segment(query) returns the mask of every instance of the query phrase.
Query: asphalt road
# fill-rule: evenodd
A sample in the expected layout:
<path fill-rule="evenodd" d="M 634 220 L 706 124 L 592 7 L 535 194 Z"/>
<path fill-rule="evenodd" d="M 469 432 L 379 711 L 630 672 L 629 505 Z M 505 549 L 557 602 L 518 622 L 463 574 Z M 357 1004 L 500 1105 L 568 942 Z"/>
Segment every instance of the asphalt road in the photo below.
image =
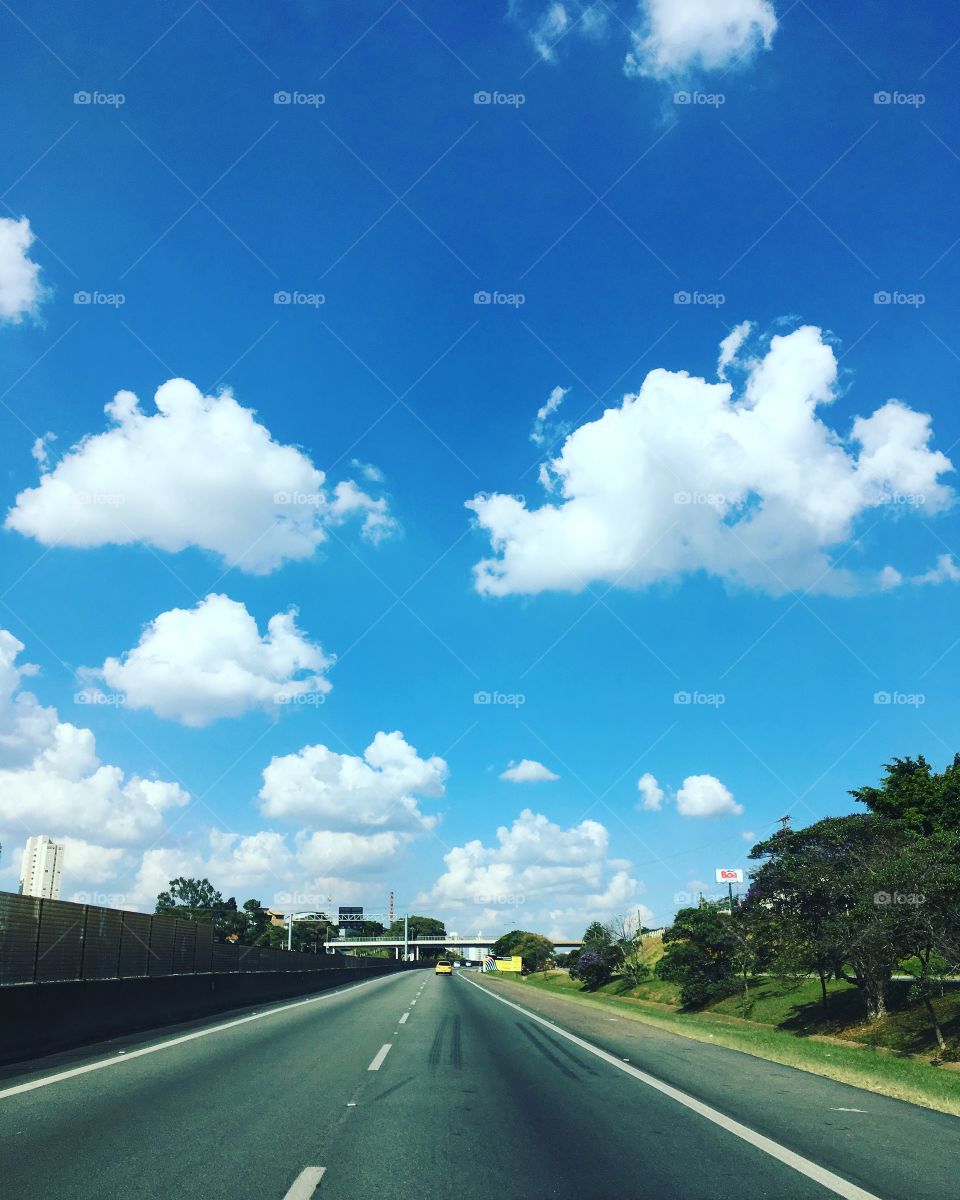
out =
<path fill-rule="evenodd" d="M 416 1200 L 493 1194 L 507 1200 L 760 1200 L 817 1200 L 838 1195 L 854 1200 L 947 1200 L 958 1194 L 958 1120 L 578 1006 L 464 973 L 442 978 L 425 971 L 383 977 L 300 1001 L 287 1002 L 4 1072 L 0 1084 L 0 1188 L 10 1200 L 194 1197 L 215 1200 Z"/>

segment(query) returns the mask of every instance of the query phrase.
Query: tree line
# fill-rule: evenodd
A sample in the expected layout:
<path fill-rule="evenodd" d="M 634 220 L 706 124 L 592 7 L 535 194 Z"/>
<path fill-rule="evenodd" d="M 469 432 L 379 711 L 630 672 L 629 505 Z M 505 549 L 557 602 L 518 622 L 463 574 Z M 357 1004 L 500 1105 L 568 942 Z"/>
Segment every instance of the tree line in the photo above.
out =
<path fill-rule="evenodd" d="M 869 1021 L 886 1015 L 893 974 L 904 972 L 912 976 L 911 999 L 923 1004 L 940 1047 L 946 1045 L 932 1002 L 960 963 L 960 758 L 958 754 L 944 771 L 937 773 L 923 757 L 896 759 L 886 765 L 879 785 L 859 788 L 850 793 L 866 810 L 841 817 L 827 817 L 799 830 L 787 825 L 753 847 L 748 857 L 757 862 L 745 898 L 731 906 L 726 899 L 680 910 L 663 936 L 667 951 L 656 967 L 659 977 L 679 983 L 681 1002 L 691 1008 L 740 990 L 745 1011 L 749 1008 L 751 980 L 761 972 L 796 979 L 818 977 L 824 1012 L 829 1013 L 828 982 L 843 979 L 858 988 Z"/>

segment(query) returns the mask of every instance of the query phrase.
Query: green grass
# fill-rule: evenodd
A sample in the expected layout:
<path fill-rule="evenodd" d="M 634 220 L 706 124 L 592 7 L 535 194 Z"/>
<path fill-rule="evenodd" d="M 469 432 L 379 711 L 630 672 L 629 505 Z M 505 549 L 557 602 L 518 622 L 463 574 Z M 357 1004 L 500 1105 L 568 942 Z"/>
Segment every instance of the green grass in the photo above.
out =
<path fill-rule="evenodd" d="M 563 972 L 525 977 L 491 977 L 560 995 L 577 1004 L 617 1010 L 619 1014 L 698 1040 L 708 1041 L 930 1108 L 960 1116 L 960 1072 L 945 1067 L 933 1068 L 929 1060 L 913 1056 L 933 1042 L 922 1009 L 906 1007 L 871 1026 L 859 1023 L 863 1008 L 856 989 L 841 981 L 828 988 L 834 1023 L 823 1024 L 819 982 L 806 980 L 793 987 L 772 979 L 758 980 L 754 986 L 755 1001 L 748 1020 L 741 1019 L 739 997 L 727 998 L 704 1012 L 682 1012 L 644 994 L 663 986 L 657 980 L 629 990 L 617 979 L 595 993 L 586 993 Z M 936 1004 L 951 1035 L 960 1036 L 960 989 L 952 989 Z M 905 1001 L 908 985 L 894 985 L 895 1001 Z"/>

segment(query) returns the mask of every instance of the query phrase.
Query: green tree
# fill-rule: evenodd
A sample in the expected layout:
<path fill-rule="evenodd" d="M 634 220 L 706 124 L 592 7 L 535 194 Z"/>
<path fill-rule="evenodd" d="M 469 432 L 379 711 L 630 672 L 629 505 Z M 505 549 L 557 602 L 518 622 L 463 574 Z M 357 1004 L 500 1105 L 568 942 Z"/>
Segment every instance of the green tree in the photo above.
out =
<path fill-rule="evenodd" d="M 408 919 L 408 931 L 411 944 L 424 937 L 442 937 L 446 935 L 445 923 L 439 919 L 421 915 L 410 915 Z M 434 959 L 446 956 L 446 948 L 441 946 L 420 947 L 418 952 L 421 959 Z M 404 918 L 400 917 L 387 928 L 385 936 L 402 939 L 404 935 Z"/>
<path fill-rule="evenodd" d="M 554 954 L 554 944 L 543 935 L 528 931 L 514 930 L 497 940 L 492 949 L 493 954 L 498 957 L 521 956 L 523 969 L 531 972 L 543 969 L 552 959 Z"/>
<path fill-rule="evenodd" d="M 698 1007 L 742 989 L 744 1012 L 748 1006 L 749 980 L 757 964 L 753 929 L 744 921 L 738 920 L 739 912 L 730 913 L 726 899 L 681 909 L 663 935 L 666 952 L 654 968 L 659 978 L 680 984 L 680 1002 L 687 1008 Z"/>
<path fill-rule="evenodd" d="M 224 900 L 221 893 L 215 889 L 208 879 L 179 877 L 170 881 L 168 889 L 158 894 L 154 915 L 175 917 L 179 919 L 214 924 L 216 938 L 221 942 L 231 933 L 240 931 L 235 897 Z"/>

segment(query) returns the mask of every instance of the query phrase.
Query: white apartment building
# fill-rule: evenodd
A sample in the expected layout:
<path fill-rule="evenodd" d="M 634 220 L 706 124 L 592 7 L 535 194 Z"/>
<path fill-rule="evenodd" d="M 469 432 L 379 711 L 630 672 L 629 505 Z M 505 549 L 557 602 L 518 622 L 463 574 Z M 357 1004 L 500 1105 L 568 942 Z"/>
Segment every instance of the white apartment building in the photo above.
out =
<path fill-rule="evenodd" d="M 46 835 L 29 837 L 23 856 L 21 870 L 20 890 L 21 894 L 42 898 L 59 899 L 64 848 L 62 844 L 55 843 Z"/>

